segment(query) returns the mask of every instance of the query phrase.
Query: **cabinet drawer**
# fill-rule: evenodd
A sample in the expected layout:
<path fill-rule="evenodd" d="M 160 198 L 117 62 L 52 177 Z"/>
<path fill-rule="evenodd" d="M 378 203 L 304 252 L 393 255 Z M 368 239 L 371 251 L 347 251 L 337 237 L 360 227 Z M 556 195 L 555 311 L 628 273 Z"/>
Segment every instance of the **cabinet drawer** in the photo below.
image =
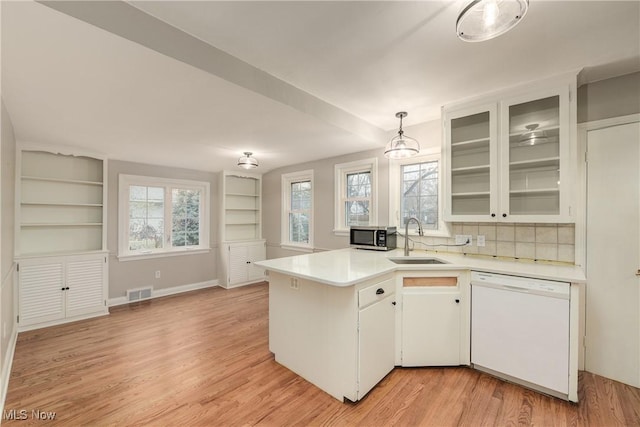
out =
<path fill-rule="evenodd" d="M 393 279 L 387 280 L 360 290 L 358 293 L 359 308 L 362 308 L 387 297 L 395 293 L 395 285 Z"/>

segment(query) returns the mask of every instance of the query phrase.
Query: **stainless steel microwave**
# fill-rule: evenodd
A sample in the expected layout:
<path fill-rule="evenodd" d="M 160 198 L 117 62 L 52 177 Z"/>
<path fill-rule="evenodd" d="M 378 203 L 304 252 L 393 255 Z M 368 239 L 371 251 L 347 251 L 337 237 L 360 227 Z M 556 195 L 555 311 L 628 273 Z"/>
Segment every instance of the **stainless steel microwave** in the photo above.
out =
<path fill-rule="evenodd" d="M 354 248 L 385 251 L 396 249 L 396 227 L 380 226 L 350 226 L 350 246 Z"/>

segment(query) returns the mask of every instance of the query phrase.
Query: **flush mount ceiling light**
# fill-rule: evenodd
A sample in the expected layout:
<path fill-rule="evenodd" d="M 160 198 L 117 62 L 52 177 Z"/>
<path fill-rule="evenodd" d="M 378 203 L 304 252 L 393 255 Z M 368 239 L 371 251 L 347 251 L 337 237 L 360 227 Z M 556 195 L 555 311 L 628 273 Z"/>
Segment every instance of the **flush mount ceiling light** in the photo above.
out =
<path fill-rule="evenodd" d="M 471 42 L 478 42 L 488 40 L 498 36 L 508 31 L 520 22 L 527 12 L 529 5 L 529 0 L 472 0 L 466 4 L 458 16 L 456 23 L 456 31 L 459 38 L 464 41 Z"/>
<path fill-rule="evenodd" d="M 244 156 L 243 156 L 238 159 L 238 166 L 243 168 L 246 169 L 253 169 L 258 167 L 258 161 L 253 157 L 252 156 L 253 152 L 244 152 Z"/>
<path fill-rule="evenodd" d="M 539 124 L 535 123 L 526 126 L 527 132 L 523 133 L 519 139 L 518 144 L 521 145 L 533 145 L 545 143 L 549 140 L 544 130 L 537 130 Z"/>
<path fill-rule="evenodd" d="M 402 129 L 402 119 L 407 116 L 407 112 L 396 112 L 396 117 L 400 119 L 400 124 L 398 134 L 392 138 L 386 146 L 384 155 L 388 158 L 393 159 L 399 159 L 411 157 L 416 155 L 419 153 L 420 149 L 419 143 L 414 139 L 404 135 L 404 131 Z"/>

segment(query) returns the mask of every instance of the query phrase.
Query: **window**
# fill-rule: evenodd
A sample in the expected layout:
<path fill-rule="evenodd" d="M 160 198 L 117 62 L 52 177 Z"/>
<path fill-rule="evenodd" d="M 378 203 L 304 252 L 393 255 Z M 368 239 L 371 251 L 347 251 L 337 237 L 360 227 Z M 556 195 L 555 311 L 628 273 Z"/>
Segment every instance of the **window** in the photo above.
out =
<path fill-rule="evenodd" d="M 390 162 L 389 213 L 390 225 L 396 225 L 402 234 L 407 221 L 411 216 L 419 219 L 426 234 L 434 236 L 449 236 L 449 231 L 447 223 L 443 222 L 440 212 L 441 206 L 440 175 L 439 177 L 440 154 L 433 154 Z M 417 227 L 413 221 L 410 225 L 410 233 L 416 233 Z"/>
<path fill-rule="evenodd" d="M 438 212 L 438 161 L 431 161 L 421 163 L 401 165 L 401 199 L 400 226 L 404 226 L 411 216 L 417 218 L 421 223 L 424 229 L 434 230 L 438 228 L 439 217 Z"/>
<path fill-rule="evenodd" d="M 208 232 L 208 218 L 209 183 L 205 182 L 166 179 L 128 175 L 119 175 L 119 257 L 136 256 L 153 256 L 184 252 L 188 250 L 209 249 Z"/>
<path fill-rule="evenodd" d="M 377 159 L 373 158 L 354 162 L 335 165 L 335 182 L 336 206 L 334 230 L 338 235 L 348 231 L 351 225 L 374 225 L 377 220 L 377 189 L 376 185 L 377 175 Z"/>
<path fill-rule="evenodd" d="M 311 249 L 313 246 L 313 171 L 309 170 L 282 175 L 282 198 L 283 202 L 282 231 L 281 242 L 283 246 L 290 246 L 296 248 L 304 248 Z"/>

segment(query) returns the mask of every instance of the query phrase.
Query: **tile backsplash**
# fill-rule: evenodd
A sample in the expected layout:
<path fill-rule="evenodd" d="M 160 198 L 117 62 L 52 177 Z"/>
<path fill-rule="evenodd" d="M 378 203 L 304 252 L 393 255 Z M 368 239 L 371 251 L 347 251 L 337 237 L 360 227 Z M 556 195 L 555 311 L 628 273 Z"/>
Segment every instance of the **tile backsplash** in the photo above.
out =
<path fill-rule="evenodd" d="M 504 257 L 574 263 L 575 249 L 575 226 L 571 224 L 537 224 L 529 223 L 525 224 L 505 223 L 453 223 L 451 231 L 453 235 L 461 234 L 473 236 L 472 245 L 463 247 L 447 246 L 441 246 L 433 247 L 434 250 L 459 253 L 477 254 Z M 427 244 L 455 244 L 455 238 L 433 237 L 424 237 L 422 241 Z M 477 235 L 485 235 L 485 247 L 477 247 Z"/>

